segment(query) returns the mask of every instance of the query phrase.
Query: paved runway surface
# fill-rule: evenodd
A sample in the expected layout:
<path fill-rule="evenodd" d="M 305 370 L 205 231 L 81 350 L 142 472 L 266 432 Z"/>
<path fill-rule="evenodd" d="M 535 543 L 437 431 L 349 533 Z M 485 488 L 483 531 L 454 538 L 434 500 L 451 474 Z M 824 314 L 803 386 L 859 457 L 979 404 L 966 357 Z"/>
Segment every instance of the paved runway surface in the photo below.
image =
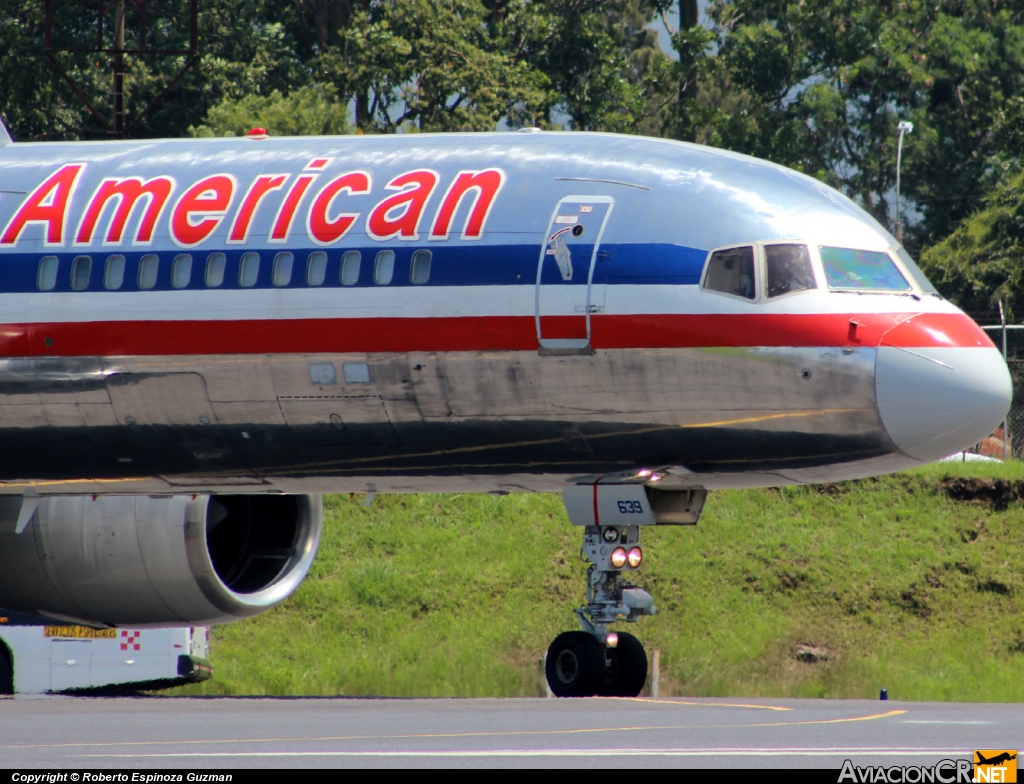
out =
<path fill-rule="evenodd" d="M 814 767 L 839 769 L 845 757 L 860 765 L 925 765 L 946 758 L 969 758 L 974 748 L 1024 748 L 1024 705 L 875 702 L 871 701 L 738 699 L 472 699 L 379 699 L 87 698 L 0 698 L 0 767 L 95 768 L 321 767 L 496 766 L 608 767 Z"/>

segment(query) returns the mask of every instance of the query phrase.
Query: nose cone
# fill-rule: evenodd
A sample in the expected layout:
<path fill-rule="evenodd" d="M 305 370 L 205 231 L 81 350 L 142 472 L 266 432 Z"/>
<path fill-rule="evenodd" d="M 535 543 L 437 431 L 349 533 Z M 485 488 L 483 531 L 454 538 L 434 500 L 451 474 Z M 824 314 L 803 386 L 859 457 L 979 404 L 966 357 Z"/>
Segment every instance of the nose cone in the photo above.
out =
<path fill-rule="evenodd" d="M 976 325 L 977 339 L 965 340 L 966 335 L 938 334 L 925 322 L 897 326 L 884 336 L 877 354 L 875 380 L 878 410 L 887 432 L 902 452 L 921 461 L 932 461 L 977 444 L 1003 422 L 1012 400 L 1012 382 L 1006 365 L 1000 353 Z M 926 341 L 913 339 L 914 333 L 921 334 L 926 326 L 931 345 L 912 345 Z"/>

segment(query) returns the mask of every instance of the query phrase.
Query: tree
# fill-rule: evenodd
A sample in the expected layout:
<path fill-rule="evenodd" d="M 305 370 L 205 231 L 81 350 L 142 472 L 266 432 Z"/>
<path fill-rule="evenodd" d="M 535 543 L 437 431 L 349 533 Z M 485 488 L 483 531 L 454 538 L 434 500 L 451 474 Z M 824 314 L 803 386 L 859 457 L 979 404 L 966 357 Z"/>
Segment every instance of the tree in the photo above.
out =
<path fill-rule="evenodd" d="M 479 0 L 384 0 L 354 10 L 338 44 L 321 49 L 313 61 L 318 77 L 336 85 L 340 94 L 355 98 L 357 122 L 362 130 L 392 132 L 404 126 L 426 131 L 493 130 L 504 117 L 531 123 L 546 99 L 545 78 L 506 53 L 503 38 L 489 27 L 489 11 Z"/>
<path fill-rule="evenodd" d="M 294 56 L 295 44 L 279 19 L 289 0 L 220 0 L 199 3 L 199 61 L 180 78 L 165 101 L 156 105 L 133 132 L 136 137 L 182 136 L 191 125 L 200 125 L 209 108 L 225 99 L 238 99 L 248 94 L 267 95 L 276 89 L 285 92 L 311 81 L 311 72 Z M 39 0 L 5 0 L 0 9 L 0 108 L 17 138 L 52 139 L 106 138 L 107 133 L 45 57 L 43 3 Z M 186 63 L 181 56 L 158 55 L 126 58 L 127 70 L 125 89 L 129 123 L 160 94 Z M 68 52 L 56 54 L 65 71 L 101 116 L 111 117 L 111 74 L 108 55 Z M 55 44 L 85 49 L 94 46 L 96 4 L 90 0 L 59 0 L 56 11 Z M 149 37 L 167 48 L 188 48 L 187 0 L 163 0 L 160 16 L 149 19 Z"/>
<path fill-rule="evenodd" d="M 940 291 L 963 309 L 973 313 L 991 311 L 1001 299 L 1008 308 L 1007 317 L 1020 318 L 1024 313 L 1024 221 L 1024 173 L 1019 173 L 987 195 L 982 209 L 966 220 L 947 237 L 924 252 L 921 258 L 921 267 Z"/>
<path fill-rule="evenodd" d="M 916 128 L 905 149 L 904 194 L 920 217 L 911 237 L 918 247 L 943 237 L 979 205 L 988 187 L 1019 165 L 1021 106 L 1013 97 L 1024 92 L 1021 4 L 1003 4 L 995 0 L 905 0 L 899 3 L 862 3 L 851 0 L 712 0 L 709 10 L 717 28 L 719 49 L 712 63 L 720 89 L 707 94 L 714 101 L 699 133 L 710 142 L 783 163 L 821 178 L 852 196 L 883 223 L 889 222 L 895 174 L 895 127 L 900 119 L 912 119 Z"/>
<path fill-rule="evenodd" d="M 286 96 L 275 89 L 268 97 L 253 94 L 237 99 L 228 99 L 211 108 L 203 125 L 188 128 L 190 135 L 198 137 L 223 136 L 240 136 L 257 127 L 265 128 L 271 136 L 318 135 L 342 135 L 351 131 L 347 118 L 347 108 L 344 102 L 338 102 L 336 88 L 329 84 L 302 87 Z"/>

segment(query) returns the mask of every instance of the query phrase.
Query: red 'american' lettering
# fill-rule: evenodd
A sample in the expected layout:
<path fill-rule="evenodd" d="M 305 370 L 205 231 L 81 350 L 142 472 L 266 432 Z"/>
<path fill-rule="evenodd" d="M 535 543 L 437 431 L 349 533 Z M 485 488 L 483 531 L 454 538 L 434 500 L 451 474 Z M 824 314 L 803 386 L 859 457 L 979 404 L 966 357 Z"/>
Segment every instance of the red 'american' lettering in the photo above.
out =
<path fill-rule="evenodd" d="M 171 237 L 181 247 L 192 247 L 204 241 L 213 233 L 223 220 L 231 203 L 235 188 L 235 178 L 228 174 L 218 174 L 204 178 L 188 189 L 178 200 L 172 212 L 170 224 Z"/>
<path fill-rule="evenodd" d="M 347 233 L 358 218 L 360 213 L 342 212 L 331 218 L 330 211 L 336 198 L 345 191 L 352 195 L 360 195 L 369 193 L 371 188 L 371 178 L 369 172 L 357 171 L 344 174 L 330 181 L 317 195 L 308 214 L 308 229 L 310 238 L 317 244 L 326 246 L 338 241 Z"/>
<path fill-rule="evenodd" d="M 63 246 L 69 204 L 85 164 L 70 164 L 62 167 L 42 183 L 32 192 L 9 222 L 0 236 L 0 245 L 15 245 L 27 227 L 34 224 L 42 225 L 45 229 L 43 237 L 45 246 Z"/>
<path fill-rule="evenodd" d="M 504 183 L 504 172 L 496 168 L 482 171 L 461 171 L 450 186 L 436 214 L 429 238 L 431 240 L 448 240 L 452 222 L 464 197 L 472 194 L 473 201 L 463 225 L 461 239 L 481 239 L 483 228 L 498 193 Z"/>
<path fill-rule="evenodd" d="M 109 220 L 104 243 L 110 245 L 121 243 L 127 223 L 140 200 L 145 200 L 145 208 L 137 227 L 134 240 L 134 245 L 147 245 L 151 243 L 157 222 L 174 188 L 174 182 L 171 178 L 162 176 L 143 181 L 142 177 L 114 178 L 104 179 L 91 198 L 77 232 L 75 245 L 87 245 L 93 242 L 97 226 L 108 204 L 113 200 L 116 205 Z"/>
<path fill-rule="evenodd" d="M 255 175 L 231 218 L 225 244 L 245 244 L 252 238 L 254 226 L 270 226 L 257 232 L 255 241 L 288 242 L 296 220 L 303 220 L 309 240 L 324 247 L 346 238 L 363 213 L 346 205 L 360 205 L 371 192 L 372 174 L 359 170 L 333 175 L 324 174 L 332 159 L 315 157 L 288 187 L 289 173 Z M 133 245 L 150 245 L 158 238 L 158 227 L 176 189 L 176 178 L 161 175 L 147 179 L 137 176 L 103 178 L 86 202 L 72 244 L 87 247 L 100 239 L 107 246 L 123 244 L 130 234 Z M 437 207 L 427 236 L 431 240 L 447 240 L 455 230 L 463 241 L 481 239 L 491 211 L 506 180 L 505 172 L 498 168 L 457 172 Z M 0 246 L 17 244 L 33 226 L 40 227 L 45 246 L 63 247 L 73 198 L 86 163 L 63 165 L 30 193 L 0 234 Z M 384 188 L 396 192 L 379 200 L 367 214 L 365 226 L 368 239 L 417 241 L 425 210 L 439 182 L 439 173 L 426 168 L 398 174 Z M 211 239 L 230 212 L 238 184 L 232 174 L 222 173 L 204 177 L 185 190 L 170 207 L 169 237 L 177 245 L 190 248 Z M 274 220 L 259 224 L 257 214 L 267 200 L 277 202 Z M 316 192 L 311 189 L 318 177 L 332 178 Z M 302 206 L 308 193 L 316 193 L 307 209 Z"/>
<path fill-rule="evenodd" d="M 246 194 L 236 215 L 229 233 L 228 243 L 234 244 L 247 242 L 251 223 L 260 204 L 268 194 L 283 187 L 288 175 L 282 174 L 280 175 L 262 175 L 256 178 Z"/>
<path fill-rule="evenodd" d="M 302 175 L 296 179 L 282 204 L 274 223 L 270 238 L 274 242 L 285 242 L 288 238 L 296 211 L 307 189 L 316 177 L 316 175 Z"/>
<path fill-rule="evenodd" d="M 399 175 L 389 182 L 385 189 L 401 191 L 397 194 L 384 199 L 375 206 L 368 216 L 366 226 L 368 235 L 374 240 L 385 240 L 396 238 L 403 240 L 415 240 L 419 238 L 418 229 L 424 208 L 438 182 L 438 174 L 430 170 L 418 170 Z"/>

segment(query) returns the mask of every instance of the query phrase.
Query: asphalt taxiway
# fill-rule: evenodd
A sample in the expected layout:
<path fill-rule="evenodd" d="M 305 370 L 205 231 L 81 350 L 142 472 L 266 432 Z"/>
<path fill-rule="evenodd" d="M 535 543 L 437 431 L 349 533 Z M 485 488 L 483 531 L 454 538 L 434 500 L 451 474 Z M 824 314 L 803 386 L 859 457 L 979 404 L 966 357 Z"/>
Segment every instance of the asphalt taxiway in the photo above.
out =
<path fill-rule="evenodd" d="M 8 768 L 174 768 L 490 766 L 569 767 L 810 767 L 839 769 L 847 757 L 857 765 L 930 765 L 941 759 L 969 758 L 974 750 L 1024 747 L 1024 706 L 1009 704 L 914 703 L 890 701 L 739 699 L 380 699 L 358 698 L 109 698 L 47 697 L 0 699 L 0 766 Z"/>

